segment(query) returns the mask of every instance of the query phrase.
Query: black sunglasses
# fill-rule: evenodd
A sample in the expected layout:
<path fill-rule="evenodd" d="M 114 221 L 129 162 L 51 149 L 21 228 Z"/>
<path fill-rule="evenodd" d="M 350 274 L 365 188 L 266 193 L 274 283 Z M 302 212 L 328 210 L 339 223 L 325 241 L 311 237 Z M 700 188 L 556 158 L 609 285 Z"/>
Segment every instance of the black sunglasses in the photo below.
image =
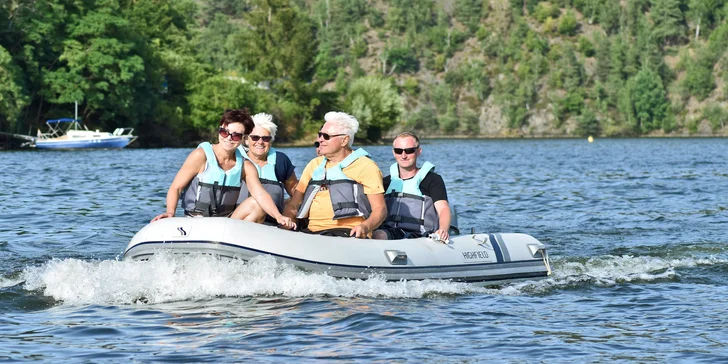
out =
<path fill-rule="evenodd" d="M 337 134 L 331 135 L 326 133 L 320 132 L 318 132 L 318 137 L 322 137 L 325 140 L 330 140 L 330 138 L 334 137 L 348 135 L 346 134 Z"/>
<path fill-rule="evenodd" d="M 414 147 L 410 148 L 393 148 L 394 154 L 399 155 L 403 153 L 401 152 L 405 152 L 407 154 L 411 154 L 415 153 L 418 148 L 419 147 Z"/>
<path fill-rule="evenodd" d="M 229 136 L 231 137 L 232 141 L 239 141 L 243 139 L 244 134 L 235 132 L 231 132 L 224 128 L 220 128 L 219 130 L 219 134 L 223 139 L 228 137 Z"/>
<path fill-rule="evenodd" d="M 256 142 L 260 140 L 261 139 L 266 143 L 270 142 L 272 140 L 272 136 L 265 136 L 253 135 L 249 135 L 249 138 L 254 142 Z"/>

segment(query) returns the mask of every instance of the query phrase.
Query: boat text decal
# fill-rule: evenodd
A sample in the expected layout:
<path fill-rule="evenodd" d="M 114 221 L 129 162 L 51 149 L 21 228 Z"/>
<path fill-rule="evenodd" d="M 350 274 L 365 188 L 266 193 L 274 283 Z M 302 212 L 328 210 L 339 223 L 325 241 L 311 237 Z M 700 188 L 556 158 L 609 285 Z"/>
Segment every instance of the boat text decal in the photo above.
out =
<path fill-rule="evenodd" d="M 489 255 L 487 251 L 466 251 L 461 253 L 466 260 L 479 259 L 488 259 Z"/>

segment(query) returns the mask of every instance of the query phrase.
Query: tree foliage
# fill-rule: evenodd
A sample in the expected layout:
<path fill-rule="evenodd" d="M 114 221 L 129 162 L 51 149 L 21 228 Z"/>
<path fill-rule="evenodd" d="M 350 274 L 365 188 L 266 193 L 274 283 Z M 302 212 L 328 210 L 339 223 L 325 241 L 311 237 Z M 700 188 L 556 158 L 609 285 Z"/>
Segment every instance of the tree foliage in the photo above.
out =
<path fill-rule="evenodd" d="M 28 102 L 28 97 L 24 88 L 22 77 L 20 70 L 14 63 L 12 58 L 5 48 L 0 45 L 0 114 L 7 117 L 9 129 L 15 131 L 17 121 L 20 116 L 23 109 Z M 0 120 L 0 126 L 4 126 Z"/>
<path fill-rule="evenodd" d="M 630 81 L 629 86 L 632 92 L 634 116 L 636 121 L 635 125 L 641 132 L 646 133 L 661 128 L 667 117 L 668 105 L 665 90 L 661 80 L 658 74 L 648 68 L 644 68 Z"/>
<path fill-rule="evenodd" d="M 377 140 L 381 138 L 382 132 L 389 129 L 400 121 L 402 113 L 402 100 L 389 80 L 376 77 L 364 77 L 354 81 L 349 88 L 347 92 L 347 104 L 346 109 L 357 118 L 360 124 L 360 134 L 368 140 Z"/>
<path fill-rule="evenodd" d="M 714 110 L 727 98 L 728 0 L 519 0 L 497 1 L 469 0 L 101 0 L 13 0 L 0 2 L 0 130 L 22 131 L 40 125 L 46 118 L 68 116 L 77 99 L 85 121 L 93 128 L 137 127 L 143 145 L 175 145 L 205 139 L 225 108 L 242 107 L 274 114 L 279 124 L 279 140 L 304 137 L 319 126 L 324 113 L 333 109 L 346 109 L 361 117 L 363 137 L 373 140 L 386 131 L 413 128 L 425 133 L 477 133 L 482 115 L 498 115 L 503 126 L 528 132 L 530 123 L 543 121 L 544 111 L 553 110 L 558 130 L 581 134 L 630 135 L 694 127 L 680 119 L 697 115 L 687 101 L 714 105 L 702 112 L 711 125 L 722 125 L 722 114 Z M 677 66 L 670 60 L 677 54 L 681 55 Z"/>

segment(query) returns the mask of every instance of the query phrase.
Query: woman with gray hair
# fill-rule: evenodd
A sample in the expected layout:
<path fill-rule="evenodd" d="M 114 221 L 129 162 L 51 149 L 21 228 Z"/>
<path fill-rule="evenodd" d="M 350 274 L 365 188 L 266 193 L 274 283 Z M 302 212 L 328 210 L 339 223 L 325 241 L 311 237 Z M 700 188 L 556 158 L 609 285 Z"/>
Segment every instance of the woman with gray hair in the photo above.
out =
<path fill-rule="evenodd" d="M 273 123 L 271 114 L 260 113 L 253 116 L 254 127 L 251 132 L 246 138 L 247 150 L 242 145 L 239 147 L 245 159 L 249 160 L 257 168 L 260 181 L 275 203 L 279 211 L 283 210 L 285 203 L 284 190 L 291 197 L 298 180 L 295 173 L 295 167 L 286 154 L 275 150 L 272 146 L 277 130 L 277 125 Z M 255 200 L 247 199 L 242 205 L 232 216 L 236 218 L 261 223 L 265 221 L 271 222 L 272 217 L 266 214 L 261 206 Z M 247 189 L 244 184 L 240 193 L 247 193 Z"/>
<path fill-rule="evenodd" d="M 334 236 L 348 236 L 360 238 L 371 238 L 371 232 L 381 224 L 386 216 L 386 207 L 383 195 L 382 173 L 368 153 L 362 149 L 352 150 L 353 141 L 359 125 L 358 121 L 351 115 L 341 112 L 330 112 L 325 115 L 325 123 L 318 133 L 317 142 L 317 152 L 320 156 L 308 163 L 297 186 L 284 212 L 287 217 L 308 218 L 308 227 L 303 232 Z"/>

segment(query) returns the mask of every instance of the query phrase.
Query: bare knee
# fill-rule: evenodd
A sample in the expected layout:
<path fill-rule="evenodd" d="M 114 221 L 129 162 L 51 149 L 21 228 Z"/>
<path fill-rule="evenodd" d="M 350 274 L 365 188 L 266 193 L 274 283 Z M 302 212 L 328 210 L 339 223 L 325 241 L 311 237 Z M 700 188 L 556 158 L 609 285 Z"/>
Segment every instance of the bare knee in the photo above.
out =
<path fill-rule="evenodd" d="M 254 222 L 262 222 L 265 217 L 265 213 L 256 201 L 251 197 L 249 197 L 240 204 L 235 210 L 231 216 L 231 218 Z"/>
<path fill-rule="evenodd" d="M 374 239 L 381 240 L 388 240 L 388 238 L 387 233 L 383 230 L 374 230 L 372 234 L 372 238 Z"/>

